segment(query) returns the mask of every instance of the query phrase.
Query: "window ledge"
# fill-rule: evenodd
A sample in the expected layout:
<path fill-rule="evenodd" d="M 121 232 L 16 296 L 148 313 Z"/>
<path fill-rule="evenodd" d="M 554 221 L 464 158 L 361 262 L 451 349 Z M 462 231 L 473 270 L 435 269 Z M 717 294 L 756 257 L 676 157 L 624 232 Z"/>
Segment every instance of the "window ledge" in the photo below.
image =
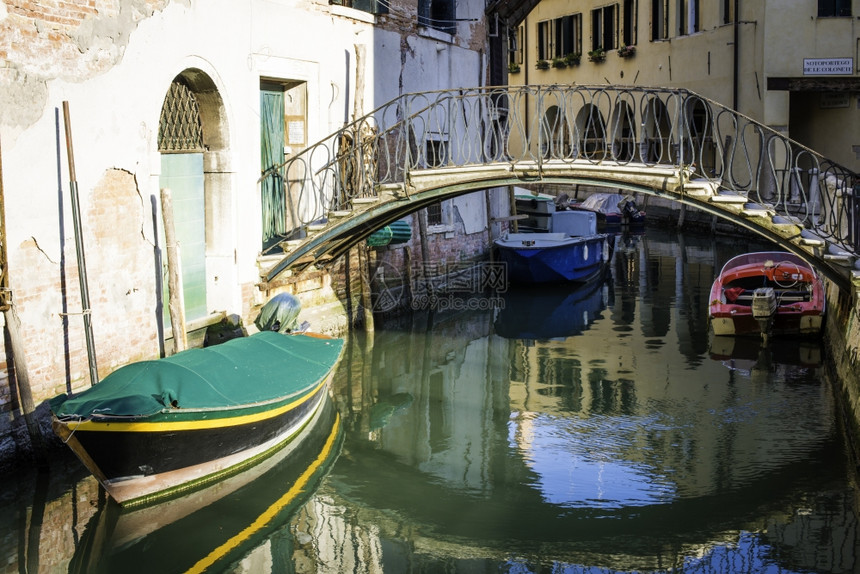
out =
<path fill-rule="evenodd" d="M 433 28 L 428 27 L 424 26 L 419 26 L 419 36 L 425 37 L 449 43 L 454 43 L 454 36 L 445 32 L 440 31 Z"/>
<path fill-rule="evenodd" d="M 427 229 L 427 234 L 436 234 L 453 233 L 455 230 L 453 225 L 439 224 L 441 225 L 429 225 Z"/>
<path fill-rule="evenodd" d="M 375 15 L 357 9 L 346 7 L 336 4 L 330 4 L 329 7 L 332 14 L 371 24 L 376 24 L 377 20 Z"/>

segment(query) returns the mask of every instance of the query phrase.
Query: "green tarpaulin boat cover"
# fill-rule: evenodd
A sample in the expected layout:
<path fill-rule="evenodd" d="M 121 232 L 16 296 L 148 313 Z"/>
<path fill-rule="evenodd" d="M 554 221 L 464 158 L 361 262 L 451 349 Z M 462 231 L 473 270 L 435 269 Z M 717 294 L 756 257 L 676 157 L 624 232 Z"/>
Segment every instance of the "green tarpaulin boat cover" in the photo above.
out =
<path fill-rule="evenodd" d="M 262 332 L 203 349 L 191 349 L 163 359 L 133 363 L 122 367 L 91 388 L 70 398 L 64 394 L 49 400 L 52 411 L 59 417 L 87 418 L 97 415 L 140 417 L 169 411 L 176 413 L 186 409 L 208 409 L 241 406 L 270 401 L 309 390 L 327 374 L 337 362 L 343 343 L 342 339 L 319 338 L 303 335 L 285 335 L 272 332 Z"/>

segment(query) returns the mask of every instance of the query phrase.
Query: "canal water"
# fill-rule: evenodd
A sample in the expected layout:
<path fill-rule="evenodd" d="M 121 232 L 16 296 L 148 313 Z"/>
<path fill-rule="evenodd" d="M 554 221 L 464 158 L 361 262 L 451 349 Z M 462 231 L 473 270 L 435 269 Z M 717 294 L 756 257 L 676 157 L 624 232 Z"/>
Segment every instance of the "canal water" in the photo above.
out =
<path fill-rule="evenodd" d="M 653 229 L 642 235 L 617 237 L 612 263 L 604 278 L 584 287 L 516 288 L 470 293 L 462 289 L 444 307 L 426 299 L 411 316 L 377 324 L 376 334 L 350 336 L 327 409 L 307 428 L 303 440 L 252 470 L 185 498 L 130 512 L 120 512 L 73 458 L 61 455 L 48 474 L 4 476 L 0 498 L 0 554 L 5 572 L 366 572 L 565 573 L 676 572 L 848 573 L 860 571 L 860 538 L 855 480 L 832 383 L 825 376 L 823 349 L 818 343 L 721 339 L 709 335 L 706 314 L 709 288 L 718 269 L 733 254 L 769 246 Z"/>

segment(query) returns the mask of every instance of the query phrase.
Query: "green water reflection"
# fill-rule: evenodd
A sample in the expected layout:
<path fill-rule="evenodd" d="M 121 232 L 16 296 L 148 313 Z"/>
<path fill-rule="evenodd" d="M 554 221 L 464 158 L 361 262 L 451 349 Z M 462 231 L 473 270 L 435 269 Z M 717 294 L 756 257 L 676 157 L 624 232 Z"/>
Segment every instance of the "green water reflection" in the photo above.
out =
<path fill-rule="evenodd" d="M 715 272 L 728 257 L 751 246 L 650 230 L 645 236 L 620 238 L 608 275 L 582 288 L 542 289 L 540 296 L 520 290 L 498 294 L 505 307 L 462 314 L 422 313 L 378 326 L 375 336 L 351 336 L 334 385 L 332 407 L 311 429 L 301 448 L 215 492 L 134 513 L 121 513 L 104 499 L 92 479 L 77 474 L 72 482 L 41 495 L 22 490 L 18 501 L 4 505 L 3 557 L 23 571 L 190 571 L 261 572 L 786 572 L 855 572 L 858 568 L 858 524 L 853 478 L 831 384 L 825 380 L 821 345 L 786 341 L 763 349 L 756 340 L 715 339 L 707 333 L 707 296 Z"/>

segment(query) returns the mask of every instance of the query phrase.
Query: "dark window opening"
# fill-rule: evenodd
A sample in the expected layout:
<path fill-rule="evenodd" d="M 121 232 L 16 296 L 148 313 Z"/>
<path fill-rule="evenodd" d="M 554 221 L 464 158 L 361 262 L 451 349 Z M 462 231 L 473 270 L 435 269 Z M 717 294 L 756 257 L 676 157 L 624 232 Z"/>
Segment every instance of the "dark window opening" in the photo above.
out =
<path fill-rule="evenodd" d="M 428 167 L 439 167 L 445 165 L 446 161 L 447 147 L 447 142 L 443 140 L 426 140 L 425 147 L 426 163 Z"/>
<path fill-rule="evenodd" d="M 538 60 L 546 60 L 551 58 L 551 34 L 550 21 L 544 21 L 542 22 L 538 22 L 537 26 L 538 46 Z"/>
<path fill-rule="evenodd" d="M 370 13 L 376 15 L 389 13 L 388 2 L 384 0 L 330 0 L 330 4 L 339 5 L 352 8 Z"/>
<path fill-rule="evenodd" d="M 852 15 L 851 4 L 851 0 L 818 0 L 818 17 L 849 17 Z"/>
<path fill-rule="evenodd" d="M 555 44 L 555 57 L 562 58 L 570 54 L 581 53 L 581 14 L 573 14 L 555 20 L 556 41 Z"/>
<path fill-rule="evenodd" d="M 635 32 L 636 26 L 636 7 L 635 0 L 624 0 L 623 7 L 623 18 L 622 39 L 623 45 L 628 46 L 635 45 L 637 41 Z"/>
<path fill-rule="evenodd" d="M 418 5 L 418 25 L 435 29 L 452 35 L 456 33 L 456 8 L 454 0 L 419 0 Z"/>
<path fill-rule="evenodd" d="M 651 41 L 668 39 L 668 32 L 669 28 L 668 19 L 669 12 L 668 7 L 668 0 L 652 0 L 652 19 L 651 24 L 652 28 Z"/>
<path fill-rule="evenodd" d="M 617 48 L 616 39 L 616 5 L 610 5 L 592 11 L 592 50 L 601 49 L 605 51 Z"/>
<path fill-rule="evenodd" d="M 427 208 L 427 224 L 432 226 L 433 225 L 443 225 L 442 208 L 441 202 L 430 205 Z"/>

